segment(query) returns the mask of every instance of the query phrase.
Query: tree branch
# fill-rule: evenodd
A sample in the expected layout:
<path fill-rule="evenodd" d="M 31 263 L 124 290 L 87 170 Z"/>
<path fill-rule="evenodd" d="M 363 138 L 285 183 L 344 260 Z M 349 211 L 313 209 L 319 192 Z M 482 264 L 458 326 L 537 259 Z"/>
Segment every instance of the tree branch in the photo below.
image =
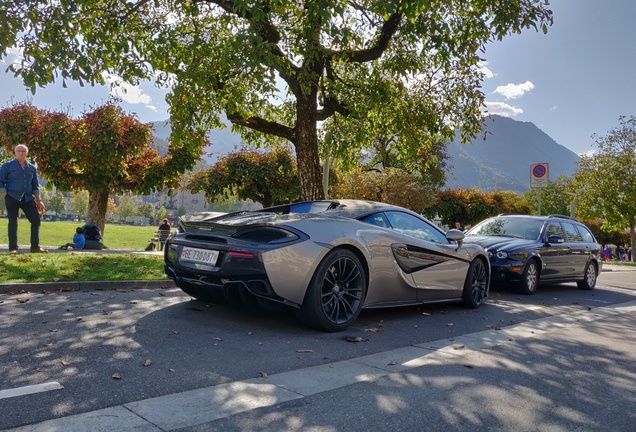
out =
<path fill-rule="evenodd" d="M 245 118 L 235 113 L 231 113 L 227 112 L 227 117 L 230 122 L 237 125 L 244 126 L 263 133 L 274 135 L 294 143 L 296 142 L 296 134 L 294 129 L 280 124 L 276 122 L 269 121 L 259 117 L 253 117 Z"/>

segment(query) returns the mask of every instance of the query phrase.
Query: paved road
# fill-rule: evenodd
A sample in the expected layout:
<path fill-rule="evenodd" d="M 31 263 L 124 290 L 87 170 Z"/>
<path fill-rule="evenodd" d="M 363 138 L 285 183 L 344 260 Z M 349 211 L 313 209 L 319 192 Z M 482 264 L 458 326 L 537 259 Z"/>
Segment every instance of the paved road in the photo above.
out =
<path fill-rule="evenodd" d="M 636 378 L 633 366 L 636 356 L 636 272 L 603 272 L 597 291 L 583 292 L 571 285 L 544 287 L 534 297 L 496 291 L 487 306 L 474 312 L 450 305 L 366 312 L 347 334 L 327 334 L 305 329 L 289 314 L 265 312 L 255 314 L 225 306 L 205 307 L 174 289 L 106 290 L 0 296 L 0 393 L 50 382 L 53 390 L 0 399 L 0 429 L 20 426 L 17 431 L 88 431 L 319 430 L 323 431 L 392 430 L 578 430 L 633 430 Z M 365 341 L 354 343 L 346 339 L 359 336 Z"/>

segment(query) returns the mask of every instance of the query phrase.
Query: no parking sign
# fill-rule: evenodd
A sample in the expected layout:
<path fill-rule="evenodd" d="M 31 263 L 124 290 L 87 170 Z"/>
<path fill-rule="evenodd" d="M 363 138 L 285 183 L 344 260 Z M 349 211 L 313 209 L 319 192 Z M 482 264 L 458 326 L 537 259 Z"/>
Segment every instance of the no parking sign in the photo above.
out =
<path fill-rule="evenodd" d="M 548 163 L 540 163 L 536 164 L 531 164 L 531 188 L 544 188 L 548 186 L 549 175 L 548 170 Z"/>

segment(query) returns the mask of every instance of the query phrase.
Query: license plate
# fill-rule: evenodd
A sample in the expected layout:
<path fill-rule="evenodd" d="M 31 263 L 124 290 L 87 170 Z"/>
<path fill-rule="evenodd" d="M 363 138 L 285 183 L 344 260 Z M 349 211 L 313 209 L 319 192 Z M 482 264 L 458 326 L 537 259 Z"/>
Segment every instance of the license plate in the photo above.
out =
<path fill-rule="evenodd" d="M 219 251 L 213 250 L 202 249 L 187 247 L 183 247 L 181 253 L 181 260 L 202 263 L 210 265 L 215 266 L 219 255 Z"/>

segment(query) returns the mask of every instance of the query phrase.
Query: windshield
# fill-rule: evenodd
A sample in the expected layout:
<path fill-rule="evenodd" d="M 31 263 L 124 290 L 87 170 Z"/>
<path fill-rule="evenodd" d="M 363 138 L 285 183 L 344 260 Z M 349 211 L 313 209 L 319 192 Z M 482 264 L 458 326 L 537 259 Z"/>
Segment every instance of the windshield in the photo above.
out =
<path fill-rule="evenodd" d="M 497 217 L 483 221 L 468 231 L 465 236 L 499 236 L 521 238 L 532 240 L 536 240 L 539 236 L 543 224 L 542 220 L 519 218 L 513 218 Z"/>

